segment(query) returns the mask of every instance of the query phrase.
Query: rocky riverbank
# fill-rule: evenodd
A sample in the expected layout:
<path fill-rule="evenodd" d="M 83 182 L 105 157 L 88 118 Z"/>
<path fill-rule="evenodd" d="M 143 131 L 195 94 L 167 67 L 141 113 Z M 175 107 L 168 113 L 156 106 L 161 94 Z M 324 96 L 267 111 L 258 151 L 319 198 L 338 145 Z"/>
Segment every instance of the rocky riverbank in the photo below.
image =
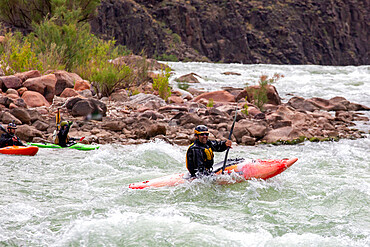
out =
<path fill-rule="evenodd" d="M 0 98 L 0 120 L 3 126 L 13 121 L 18 125 L 17 134 L 24 142 L 52 142 L 52 134 L 56 128 L 55 115 L 59 108 L 63 120 L 72 120 L 74 124 L 70 132 L 71 137 L 85 137 L 84 142 L 104 144 L 110 143 L 129 144 L 137 144 L 158 139 L 162 139 L 170 143 L 180 145 L 188 145 L 192 142 L 194 126 L 205 123 L 210 129 L 212 139 L 227 139 L 237 108 L 236 123 L 232 138 L 235 143 L 242 145 L 256 145 L 262 143 L 279 143 L 292 144 L 308 140 L 312 141 L 335 140 L 342 138 L 361 138 L 366 134 L 355 128 L 355 121 L 370 121 L 360 111 L 369 110 L 369 107 L 351 102 L 342 97 L 335 97 L 331 99 L 293 97 L 287 102 L 282 102 L 276 88 L 269 84 L 267 94 L 268 99 L 263 112 L 246 99 L 254 100 L 251 94 L 252 86 L 244 89 L 232 88 L 211 92 L 202 92 L 191 88 L 187 91 L 181 90 L 172 90 L 172 94 L 167 102 L 158 96 L 158 92 L 154 91 L 150 81 L 137 88 L 138 94 L 132 95 L 131 90 L 119 89 L 108 97 L 98 98 L 91 84 L 75 74 L 64 71 L 51 71 L 43 75 L 35 70 L 8 76 L 0 76 L 0 87 L 2 91 Z M 214 106 L 207 107 L 211 98 Z"/>

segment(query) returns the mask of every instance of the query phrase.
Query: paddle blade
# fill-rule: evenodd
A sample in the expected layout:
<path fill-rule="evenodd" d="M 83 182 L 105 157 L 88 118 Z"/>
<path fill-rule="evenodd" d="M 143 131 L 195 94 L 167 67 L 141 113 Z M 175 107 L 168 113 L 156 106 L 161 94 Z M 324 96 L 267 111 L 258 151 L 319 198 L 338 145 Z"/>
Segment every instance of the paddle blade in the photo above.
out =
<path fill-rule="evenodd" d="M 60 113 L 60 109 L 58 109 L 56 116 L 56 122 L 57 130 L 59 130 L 59 126 L 61 121 Z"/>
<path fill-rule="evenodd" d="M 79 142 L 80 142 L 86 137 L 81 137 L 83 138 L 80 138 Z"/>

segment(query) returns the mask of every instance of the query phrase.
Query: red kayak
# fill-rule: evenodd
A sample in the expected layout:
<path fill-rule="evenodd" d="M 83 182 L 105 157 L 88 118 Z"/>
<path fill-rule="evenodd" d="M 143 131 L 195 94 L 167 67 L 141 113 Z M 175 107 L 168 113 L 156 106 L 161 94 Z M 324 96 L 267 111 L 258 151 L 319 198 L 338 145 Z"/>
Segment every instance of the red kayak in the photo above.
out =
<path fill-rule="evenodd" d="M 1 154 L 16 155 L 22 155 L 33 156 L 37 153 L 39 149 L 38 147 L 30 146 L 6 146 L 8 147 L 0 148 L 0 152 Z"/>
<path fill-rule="evenodd" d="M 261 160 L 248 160 L 240 159 L 228 160 L 227 165 L 224 171 L 224 174 L 236 173 L 246 180 L 253 179 L 263 179 L 265 180 L 273 177 L 281 173 L 296 162 L 299 158 L 293 158 L 291 159 Z M 188 178 L 190 174 L 180 173 L 178 174 L 170 175 L 141 182 L 129 184 L 129 188 L 133 189 L 156 188 L 156 187 L 173 186 L 181 184 L 192 180 Z M 221 174 L 222 170 L 223 162 L 214 165 L 214 170 L 213 174 L 217 175 Z"/>

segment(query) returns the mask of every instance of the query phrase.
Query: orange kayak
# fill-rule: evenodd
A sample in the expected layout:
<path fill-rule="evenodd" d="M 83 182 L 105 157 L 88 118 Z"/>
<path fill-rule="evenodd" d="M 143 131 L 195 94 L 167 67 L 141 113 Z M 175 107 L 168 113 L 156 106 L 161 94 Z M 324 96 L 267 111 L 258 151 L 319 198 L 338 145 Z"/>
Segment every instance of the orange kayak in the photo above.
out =
<path fill-rule="evenodd" d="M 243 160 L 245 159 L 228 160 L 227 165 L 224 171 L 224 174 L 228 174 L 235 173 L 239 174 L 242 179 L 237 181 L 239 182 L 255 178 L 256 179 L 263 179 L 265 180 L 273 177 L 281 173 L 294 164 L 298 160 L 296 157 L 291 159 L 285 159 L 263 160 Z M 129 184 L 129 188 L 134 189 L 155 188 L 159 187 L 172 186 L 178 185 L 186 182 L 187 181 L 192 181 L 189 178 L 189 174 L 183 173 L 178 174 L 170 175 L 141 182 Z M 221 169 L 223 165 L 223 162 L 214 165 L 214 175 L 219 175 L 222 173 Z M 219 181 L 219 183 L 224 184 L 228 182 L 224 180 L 225 181 Z"/>
<path fill-rule="evenodd" d="M 39 148 L 34 146 L 6 146 L 8 147 L 0 148 L 0 152 L 1 154 L 16 155 L 22 155 L 33 156 L 38 152 Z"/>

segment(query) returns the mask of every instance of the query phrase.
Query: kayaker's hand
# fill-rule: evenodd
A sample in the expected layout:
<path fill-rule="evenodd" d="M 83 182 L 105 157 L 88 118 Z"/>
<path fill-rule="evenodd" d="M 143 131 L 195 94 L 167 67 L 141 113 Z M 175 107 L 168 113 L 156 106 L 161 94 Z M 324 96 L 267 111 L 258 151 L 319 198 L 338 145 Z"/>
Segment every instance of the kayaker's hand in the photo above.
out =
<path fill-rule="evenodd" d="M 15 136 L 13 137 L 12 138 L 13 142 L 19 141 L 18 140 Z"/>
<path fill-rule="evenodd" d="M 232 141 L 231 140 L 227 140 L 225 144 L 227 147 L 232 148 Z"/>

